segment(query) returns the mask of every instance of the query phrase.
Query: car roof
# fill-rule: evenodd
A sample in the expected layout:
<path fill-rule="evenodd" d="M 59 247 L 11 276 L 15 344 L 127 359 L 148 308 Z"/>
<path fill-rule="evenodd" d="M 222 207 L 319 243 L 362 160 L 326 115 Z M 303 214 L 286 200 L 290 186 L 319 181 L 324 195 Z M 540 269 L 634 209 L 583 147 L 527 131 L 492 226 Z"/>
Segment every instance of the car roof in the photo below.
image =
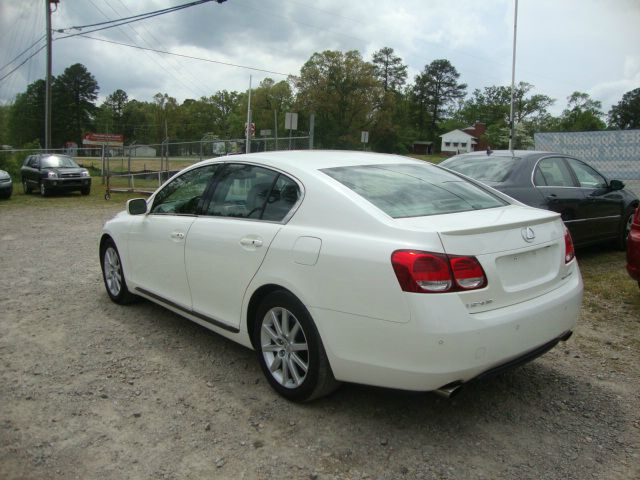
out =
<path fill-rule="evenodd" d="M 478 151 L 470 152 L 462 154 L 456 155 L 456 158 L 467 157 L 473 157 L 484 156 L 491 157 L 495 156 L 500 157 L 521 157 L 519 158 L 534 156 L 559 155 L 564 155 L 556 152 L 545 151 L 529 150 L 492 150 L 488 156 L 486 151 L 480 150 Z"/>
<path fill-rule="evenodd" d="M 404 156 L 366 152 L 330 150 L 297 150 L 293 151 L 282 151 L 266 152 L 218 157 L 200 163 L 227 162 L 239 162 L 254 163 L 281 169 L 291 172 L 305 172 L 309 174 L 321 169 L 351 166 L 386 164 L 402 164 L 413 163 L 431 165 L 430 163 Z"/>

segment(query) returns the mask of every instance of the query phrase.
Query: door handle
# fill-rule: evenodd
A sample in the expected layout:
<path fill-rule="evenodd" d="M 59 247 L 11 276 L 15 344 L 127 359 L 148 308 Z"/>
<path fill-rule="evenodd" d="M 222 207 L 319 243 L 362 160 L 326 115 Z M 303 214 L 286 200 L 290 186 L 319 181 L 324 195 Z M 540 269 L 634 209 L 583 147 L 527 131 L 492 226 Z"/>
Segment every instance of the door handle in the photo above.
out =
<path fill-rule="evenodd" d="M 170 234 L 171 238 L 175 239 L 176 240 L 180 240 L 184 239 L 185 235 L 183 232 L 175 231 Z"/>
<path fill-rule="evenodd" d="M 240 242 L 241 246 L 246 247 L 255 247 L 253 248 L 261 247 L 263 244 L 263 240 L 260 238 L 245 237 L 240 240 Z"/>

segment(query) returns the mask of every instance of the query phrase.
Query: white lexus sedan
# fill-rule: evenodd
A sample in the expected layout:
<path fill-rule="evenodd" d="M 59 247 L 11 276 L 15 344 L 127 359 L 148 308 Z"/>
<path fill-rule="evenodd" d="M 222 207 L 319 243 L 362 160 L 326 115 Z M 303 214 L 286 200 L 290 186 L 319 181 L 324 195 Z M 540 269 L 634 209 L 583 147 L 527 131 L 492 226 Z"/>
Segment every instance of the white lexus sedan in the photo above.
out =
<path fill-rule="evenodd" d="M 462 385 L 536 358 L 570 336 L 579 312 L 583 287 L 570 236 L 557 213 L 528 207 L 490 188 L 430 164 L 400 156 L 341 151 L 294 151 L 251 154 L 202 161 L 174 175 L 148 199 L 129 200 L 126 210 L 105 224 L 99 249 L 106 291 L 112 300 L 123 305 L 143 296 L 209 329 L 257 351 L 258 360 L 272 388 L 293 401 L 307 401 L 332 392 L 342 381 L 417 391 L 435 391 L 451 397 Z"/>

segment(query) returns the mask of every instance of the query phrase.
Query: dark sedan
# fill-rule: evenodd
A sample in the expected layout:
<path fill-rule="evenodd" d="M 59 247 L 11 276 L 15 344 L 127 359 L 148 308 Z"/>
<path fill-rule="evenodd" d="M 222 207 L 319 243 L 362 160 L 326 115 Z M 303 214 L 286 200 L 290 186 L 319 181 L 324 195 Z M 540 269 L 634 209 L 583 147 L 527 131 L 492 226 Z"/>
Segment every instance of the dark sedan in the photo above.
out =
<path fill-rule="evenodd" d="M 624 250 L 631 226 L 633 213 L 639 202 L 634 194 L 624 189 L 624 184 L 618 180 L 610 180 L 583 161 L 564 154 L 535 151 L 495 151 L 488 153 L 484 151 L 458 155 L 444 161 L 440 165 L 484 183 L 528 205 L 558 212 L 569 230 L 575 244 L 581 246 L 594 243 L 615 241 Z"/>
<path fill-rule="evenodd" d="M 37 154 L 28 156 L 25 160 L 21 169 L 21 177 L 24 193 L 29 193 L 33 190 L 38 190 L 42 196 L 46 196 L 55 191 L 80 191 L 82 195 L 89 195 L 91 187 L 91 178 L 87 169 L 81 167 L 69 156 L 58 154 Z"/>

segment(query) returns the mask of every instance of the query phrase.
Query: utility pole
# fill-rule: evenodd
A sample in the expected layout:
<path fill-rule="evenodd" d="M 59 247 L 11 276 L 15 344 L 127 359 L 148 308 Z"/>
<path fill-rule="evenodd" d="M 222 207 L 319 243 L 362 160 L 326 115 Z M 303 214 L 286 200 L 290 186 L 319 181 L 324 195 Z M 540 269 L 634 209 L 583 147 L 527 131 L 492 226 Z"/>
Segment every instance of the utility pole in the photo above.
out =
<path fill-rule="evenodd" d="M 251 98 L 252 80 L 252 76 L 250 75 L 249 87 L 248 98 L 247 119 L 246 126 L 246 134 L 245 153 L 250 153 L 251 149 L 251 121 L 252 123 L 251 114 Z"/>
<path fill-rule="evenodd" d="M 513 150 L 514 136 L 515 129 L 514 120 L 514 100 L 515 78 L 516 49 L 517 24 L 518 4 L 518 0 L 515 0 L 514 26 L 513 47 L 512 70 L 511 92 L 510 115 L 510 122 L 509 145 L 509 150 Z"/>
<path fill-rule="evenodd" d="M 46 30 L 47 52 L 47 65 L 45 93 L 45 148 L 48 152 L 51 147 L 51 87 L 52 65 L 52 45 L 51 22 L 51 3 L 57 4 L 60 0 L 45 0 L 46 12 Z"/>

